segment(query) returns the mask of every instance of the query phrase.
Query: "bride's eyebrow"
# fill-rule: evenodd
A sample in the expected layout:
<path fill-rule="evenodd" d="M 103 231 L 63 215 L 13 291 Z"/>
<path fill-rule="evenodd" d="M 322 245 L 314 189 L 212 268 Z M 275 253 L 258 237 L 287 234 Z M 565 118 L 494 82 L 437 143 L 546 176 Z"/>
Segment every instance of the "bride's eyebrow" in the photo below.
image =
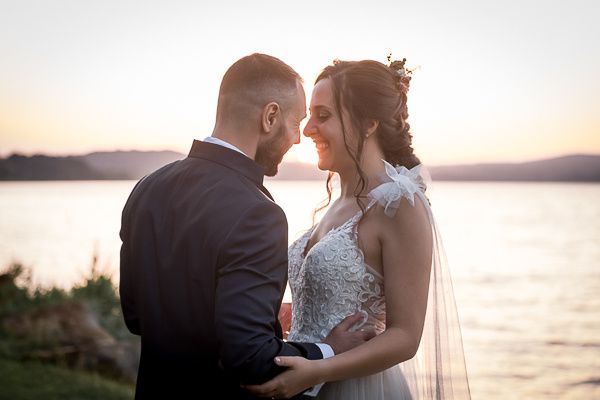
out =
<path fill-rule="evenodd" d="M 328 107 L 324 105 L 317 105 L 309 108 L 309 110 L 311 113 L 320 111 L 321 109 L 324 110 L 328 111 Z"/>

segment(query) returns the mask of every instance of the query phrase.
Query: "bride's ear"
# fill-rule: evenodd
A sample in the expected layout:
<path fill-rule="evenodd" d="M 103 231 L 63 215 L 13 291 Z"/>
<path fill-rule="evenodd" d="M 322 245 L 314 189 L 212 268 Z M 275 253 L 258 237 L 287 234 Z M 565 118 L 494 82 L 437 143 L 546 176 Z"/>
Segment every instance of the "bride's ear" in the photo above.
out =
<path fill-rule="evenodd" d="M 365 134 L 365 138 L 369 138 L 373 133 L 375 133 L 379 125 L 379 121 L 377 120 L 371 120 L 367 128 L 367 130 Z"/>
<path fill-rule="evenodd" d="M 271 102 L 264 107 L 261 117 L 261 124 L 264 132 L 271 133 L 271 132 L 281 117 L 281 109 L 277 102 Z"/>

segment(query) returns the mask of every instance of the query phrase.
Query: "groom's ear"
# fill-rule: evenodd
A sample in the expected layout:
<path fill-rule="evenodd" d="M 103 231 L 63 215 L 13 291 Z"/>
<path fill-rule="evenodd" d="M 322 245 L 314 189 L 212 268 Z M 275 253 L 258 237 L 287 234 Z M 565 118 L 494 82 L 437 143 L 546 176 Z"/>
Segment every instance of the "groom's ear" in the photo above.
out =
<path fill-rule="evenodd" d="M 271 133 L 271 132 L 281 117 L 281 109 L 278 103 L 272 102 L 266 105 L 263 109 L 261 121 L 262 126 L 263 130 L 267 133 Z"/>

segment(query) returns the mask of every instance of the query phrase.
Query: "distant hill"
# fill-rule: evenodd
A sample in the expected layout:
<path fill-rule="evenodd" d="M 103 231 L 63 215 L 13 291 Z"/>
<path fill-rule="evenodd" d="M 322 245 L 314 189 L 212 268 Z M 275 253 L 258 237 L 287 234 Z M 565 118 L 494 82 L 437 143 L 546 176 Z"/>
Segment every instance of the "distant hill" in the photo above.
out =
<path fill-rule="evenodd" d="M 486 164 L 463 165 L 428 167 L 433 180 L 487 181 L 570 181 L 593 182 L 600 181 L 600 155 L 570 155 L 561 157 L 543 160 L 520 163 Z"/>
<path fill-rule="evenodd" d="M 60 180 L 137 179 L 171 162 L 185 158 L 184 154 L 171 151 L 118 151 L 114 152 L 98 152 L 80 156 L 61 157 L 12 155 L 4 159 L 0 159 L 0 180 Z M 551 159 L 521 163 L 483 164 L 444 166 L 435 166 L 427 167 L 433 180 L 482 181 L 563 181 L 600 182 L 600 155 L 571 155 Z M 288 162 L 282 164 L 276 177 L 266 179 L 283 180 L 324 180 L 328 174 L 312 165 Z"/>
<path fill-rule="evenodd" d="M 42 155 L 26 156 L 15 154 L 0 160 L 0 180 L 107 180 L 138 179 L 160 167 L 173 161 L 184 158 L 183 154 L 170 151 L 154 151 L 150 152 L 132 151 L 118 151 L 116 152 L 98 152 L 80 156 L 54 157 Z"/>
<path fill-rule="evenodd" d="M 171 151 L 118 151 L 114 152 L 97 152 L 79 157 L 92 168 L 100 173 L 107 179 L 138 179 L 151 172 L 171 162 L 185 158 L 185 154 Z"/>
<path fill-rule="evenodd" d="M 80 157 L 52 157 L 41 155 L 36 155 L 31 157 L 15 154 L 7 158 L 0 160 L 0 180 L 89 180 L 104 179 L 103 174 L 93 168 Z"/>

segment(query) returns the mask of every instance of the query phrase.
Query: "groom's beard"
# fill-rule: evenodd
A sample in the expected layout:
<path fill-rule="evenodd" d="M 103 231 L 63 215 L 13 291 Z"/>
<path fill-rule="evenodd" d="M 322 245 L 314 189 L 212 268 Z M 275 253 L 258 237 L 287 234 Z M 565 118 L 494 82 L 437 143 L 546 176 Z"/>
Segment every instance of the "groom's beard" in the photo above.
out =
<path fill-rule="evenodd" d="M 271 177 L 276 175 L 278 171 L 278 165 L 281 163 L 284 156 L 291 146 L 287 142 L 285 132 L 282 126 L 279 131 L 269 140 L 258 147 L 256 152 L 255 161 L 264 168 L 266 176 L 270 176 Z"/>

